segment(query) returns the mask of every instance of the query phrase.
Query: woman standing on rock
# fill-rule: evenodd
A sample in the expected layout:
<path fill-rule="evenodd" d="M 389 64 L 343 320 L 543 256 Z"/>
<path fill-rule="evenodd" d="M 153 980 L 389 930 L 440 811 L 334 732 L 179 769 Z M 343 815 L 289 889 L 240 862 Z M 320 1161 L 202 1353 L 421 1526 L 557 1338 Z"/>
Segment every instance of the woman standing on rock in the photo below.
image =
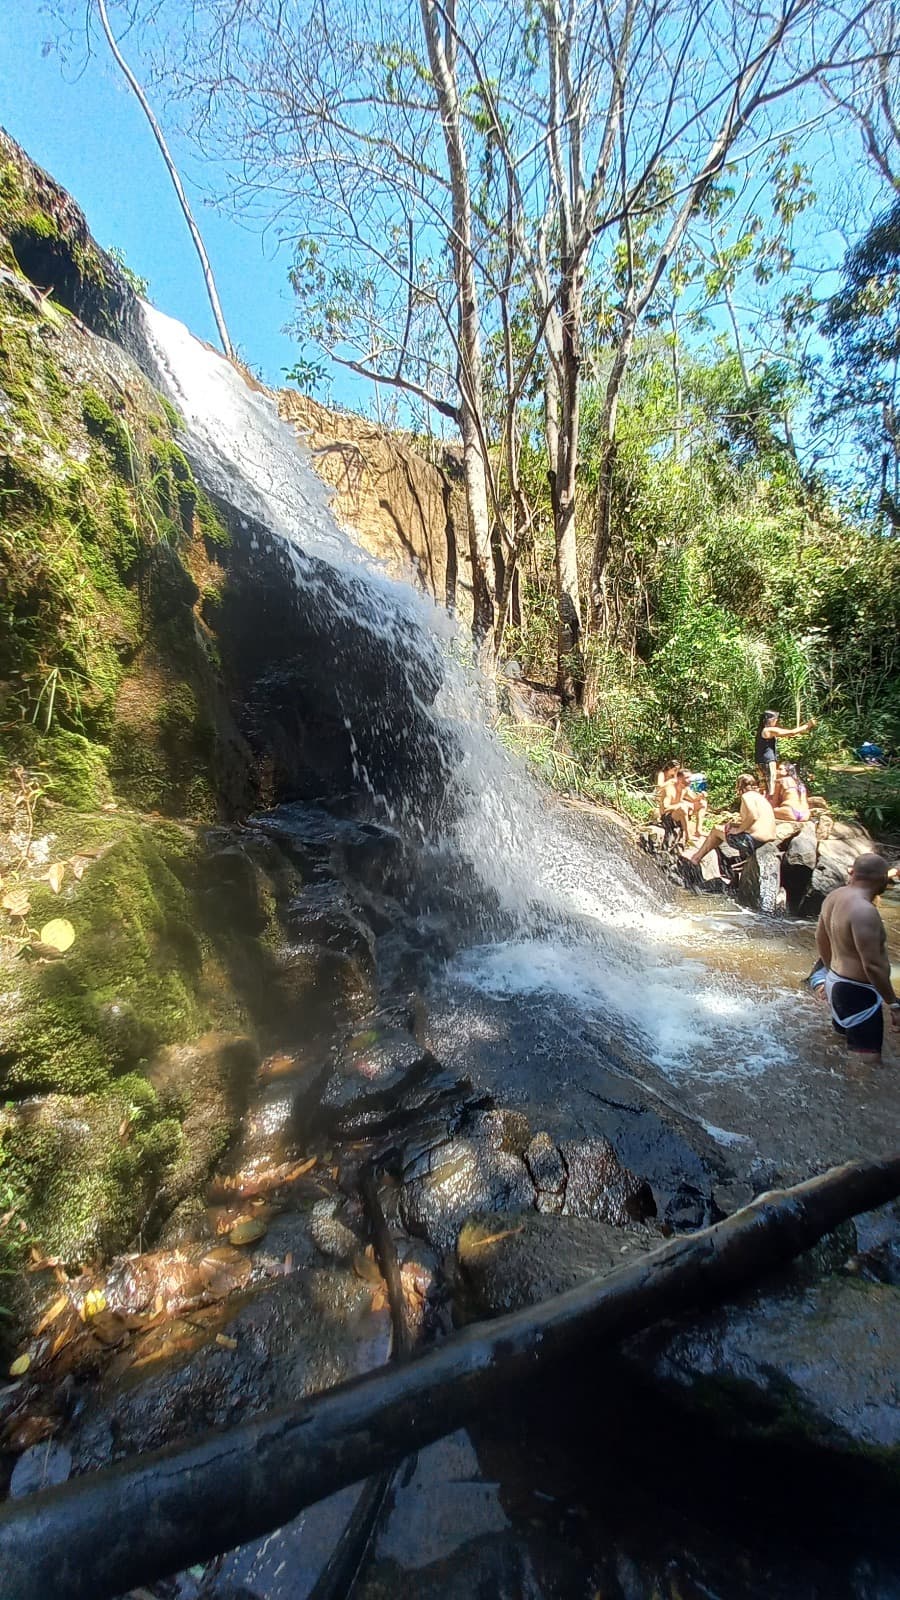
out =
<path fill-rule="evenodd" d="M 804 723 L 792 728 L 781 727 L 778 723 L 779 714 L 778 710 L 766 710 L 761 717 L 756 734 L 755 747 L 755 758 L 758 766 L 765 779 L 766 791 L 770 799 L 774 795 L 778 757 L 776 740 L 780 737 L 793 737 L 807 733 L 816 725 L 815 719 L 810 719 Z"/>

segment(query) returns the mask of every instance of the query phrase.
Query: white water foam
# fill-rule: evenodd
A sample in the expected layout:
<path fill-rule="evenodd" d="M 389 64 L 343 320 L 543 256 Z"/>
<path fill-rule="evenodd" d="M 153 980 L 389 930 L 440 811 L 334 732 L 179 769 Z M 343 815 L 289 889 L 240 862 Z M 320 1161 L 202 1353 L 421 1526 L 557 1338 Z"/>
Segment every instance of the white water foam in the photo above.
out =
<path fill-rule="evenodd" d="M 505 1001 L 537 995 L 558 999 L 602 1026 L 613 1045 L 626 1021 L 628 1042 L 673 1081 L 688 1076 L 707 1082 L 754 1078 L 789 1061 L 788 1038 L 796 1002 L 786 992 L 766 997 L 766 1024 L 760 1027 L 759 997 L 735 980 L 708 971 L 701 962 L 675 958 L 655 948 L 653 941 L 630 946 L 631 961 L 587 941 L 572 943 L 542 939 L 503 942 L 469 948 L 448 965 L 447 981 Z"/>
<path fill-rule="evenodd" d="M 657 1065 L 669 1073 L 756 1074 L 786 1059 L 779 1037 L 788 997 L 766 998 L 766 1026 L 761 1028 L 756 996 L 732 979 L 680 958 L 672 943 L 691 940 L 691 922 L 659 905 L 615 836 L 585 838 L 575 815 L 552 803 L 489 731 L 484 711 L 491 697 L 468 665 L 468 644 L 448 614 L 407 583 L 394 581 L 345 534 L 334 517 L 329 492 L 291 426 L 282 422 L 272 399 L 179 323 L 144 305 L 145 328 L 163 386 L 184 419 L 189 449 L 205 483 L 245 516 L 263 524 L 292 554 L 296 583 L 313 591 L 328 580 L 307 556 L 355 580 L 351 625 L 382 637 L 399 661 L 411 655 L 411 628 L 441 641 L 445 675 L 433 709 L 417 700 L 413 672 L 407 674 L 411 704 L 453 729 L 455 753 L 446 768 L 447 804 L 444 842 L 469 861 L 522 928 L 522 938 L 470 949 L 454 964 L 460 981 L 510 999 L 523 994 L 554 995 L 628 1033 Z M 356 777 L 377 802 L 379 795 L 360 759 Z M 357 740 L 350 683 L 346 723 L 354 749 Z"/>

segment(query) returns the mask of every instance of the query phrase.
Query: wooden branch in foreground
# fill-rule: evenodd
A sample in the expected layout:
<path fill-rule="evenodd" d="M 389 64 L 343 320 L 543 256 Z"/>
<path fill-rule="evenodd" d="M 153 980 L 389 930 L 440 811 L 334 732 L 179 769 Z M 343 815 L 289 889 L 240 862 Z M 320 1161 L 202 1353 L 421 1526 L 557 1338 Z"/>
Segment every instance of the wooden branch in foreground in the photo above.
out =
<path fill-rule="evenodd" d="M 395 1466 L 403 1457 L 465 1424 L 503 1391 L 528 1381 L 586 1344 L 605 1347 L 667 1316 L 683 1313 L 722 1299 L 806 1250 L 845 1220 L 900 1195 L 900 1155 L 877 1163 L 851 1163 L 790 1189 L 769 1193 L 714 1227 L 670 1242 L 639 1261 L 543 1303 L 483 1324 L 477 1324 L 407 1364 L 393 1366 L 243 1424 L 103 1469 L 34 1496 L 11 1502 L 0 1513 L 0 1567 L 3 1600 L 102 1600 L 209 1558 L 282 1525 L 309 1505 L 352 1483 Z"/>

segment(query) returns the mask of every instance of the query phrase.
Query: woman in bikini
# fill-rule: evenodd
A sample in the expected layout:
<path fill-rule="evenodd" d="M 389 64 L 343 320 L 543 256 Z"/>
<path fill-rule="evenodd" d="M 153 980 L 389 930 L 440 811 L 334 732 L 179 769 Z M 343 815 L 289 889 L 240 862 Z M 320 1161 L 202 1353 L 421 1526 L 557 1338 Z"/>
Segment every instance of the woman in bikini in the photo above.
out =
<path fill-rule="evenodd" d="M 810 816 L 810 804 L 805 786 L 799 779 L 794 764 L 787 762 L 778 762 L 775 790 L 773 797 L 773 807 L 776 820 L 803 823 L 808 821 Z"/>

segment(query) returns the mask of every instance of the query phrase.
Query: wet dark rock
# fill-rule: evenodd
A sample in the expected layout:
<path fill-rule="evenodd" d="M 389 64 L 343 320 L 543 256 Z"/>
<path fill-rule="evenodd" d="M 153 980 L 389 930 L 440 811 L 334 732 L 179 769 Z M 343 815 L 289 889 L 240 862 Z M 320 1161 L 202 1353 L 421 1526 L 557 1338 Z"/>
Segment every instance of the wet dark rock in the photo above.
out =
<path fill-rule="evenodd" d="M 322 1094 L 319 1115 L 324 1125 L 333 1126 L 353 1114 L 398 1109 L 405 1095 L 438 1068 L 434 1058 L 409 1033 L 396 1029 L 380 1028 L 366 1030 L 351 1038 L 336 1069 L 330 1076 Z"/>
<path fill-rule="evenodd" d="M 818 847 L 815 823 L 808 822 L 788 841 L 782 856 L 781 881 L 785 891 L 788 909 L 794 914 L 798 913 L 810 889 L 814 869 L 816 864 Z"/>
<path fill-rule="evenodd" d="M 12 1499 L 35 1493 L 67 1481 L 72 1469 L 72 1455 L 68 1448 L 57 1440 L 51 1439 L 35 1445 L 25 1451 L 18 1459 L 13 1470 L 9 1486 L 9 1494 Z"/>
<path fill-rule="evenodd" d="M 469 1317 L 496 1316 L 546 1300 L 594 1277 L 608 1273 L 659 1243 L 658 1237 L 643 1230 L 627 1230 L 601 1222 L 568 1216 L 558 1217 L 525 1212 L 520 1214 L 479 1212 L 467 1221 L 458 1238 L 457 1257 L 463 1304 Z"/>
<path fill-rule="evenodd" d="M 271 1016 L 277 1018 L 281 1029 L 299 1028 L 305 1036 L 318 1029 L 334 1029 L 359 1020 L 371 1009 L 374 997 L 370 964 L 361 964 L 357 958 L 325 946 L 308 945 L 281 950 L 269 981 L 268 999 Z"/>
<path fill-rule="evenodd" d="M 746 860 L 737 876 L 735 895 L 740 903 L 768 915 L 773 915 L 778 907 L 781 884 L 781 857 L 776 843 L 773 841 L 762 845 Z"/>
<path fill-rule="evenodd" d="M 504 1151 L 523 1158 L 531 1140 L 531 1132 L 527 1118 L 523 1113 L 505 1108 L 493 1108 L 476 1112 L 467 1118 L 464 1127 L 465 1136 L 483 1144 L 493 1151 Z"/>
<path fill-rule="evenodd" d="M 460 1228 L 467 1217 L 480 1210 L 525 1210 L 535 1206 L 535 1192 L 523 1161 L 508 1151 L 491 1149 L 488 1144 L 463 1137 L 458 1137 L 418 1155 L 404 1170 L 401 1214 L 404 1224 L 410 1232 L 423 1237 L 438 1250 L 447 1251 L 455 1245 Z"/>
<path fill-rule="evenodd" d="M 562 1142 L 559 1148 L 568 1173 L 564 1205 L 564 1215 L 603 1221 L 622 1227 L 629 1221 L 642 1220 L 656 1215 L 656 1206 L 649 1184 L 622 1165 L 611 1143 L 603 1138 Z"/>
<path fill-rule="evenodd" d="M 288 905 L 284 913 L 284 923 L 288 936 L 292 941 L 324 946 L 360 960 L 364 964 L 372 964 L 374 957 L 374 934 L 346 893 L 339 885 L 328 881 L 307 885 Z"/>
<path fill-rule="evenodd" d="M 444 1137 L 462 1121 L 471 1090 L 471 1083 L 448 1072 L 437 1070 L 405 1087 L 401 1100 L 380 1109 L 376 1107 L 354 1108 L 341 1117 L 334 1130 L 339 1138 L 348 1140 L 382 1138 L 412 1125 L 420 1125 L 423 1119 L 441 1118 L 440 1137 Z"/>
<path fill-rule="evenodd" d="M 712 1221 L 709 1196 L 688 1183 L 683 1183 L 677 1187 L 666 1203 L 664 1211 L 664 1221 L 674 1232 L 684 1232 L 702 1227 Z"/>
<path fill-rule="evenodd" d="M 626 1345 L 627 1357 L 660 1384 L 711 1414 L 721 1427 L 737 1437 L 767 1437 L 885 1462 L 900 1462 L 900 1408 L 897 1404 L 897 1374 L 900 1369 L 900 1290 L 839 1273 L 806 1285 L 764 1289 L 735 1305 L 687 1322 L 648 1329 Z"/>
<path fill-rule="evenodd" d="M 539 1132 L 530 1142 L 525 1151 L 525 1161 L 538 1194 L 538 1211 L 558 1215 L 562 1210 L 567 1177 L 567 1170 L 559 1150 L 546 1132 Z"/>
<path fill-rule="evenodd" d="M 338 1261 L 351 1262 L 361 1247 L 360 1239 L 337 1214 L 338 1200 L 324 1198 L 313 1206 L 308 1225 L 310 1235 L 317 1249 L 325 1256 Z"/>
<path fill-rule="evenodd" d="M 224 1427 L 301 1396 L 325 1389 L 384 1363 L 390 1348 L 390 1314 L 372 1309 L 372 1289 L 350 1270 L 333 1268 L 304 1270 L 272 1282 L 241 1306 L 225 1325 L 226 1336 L 237 1341 L 233 1350 L 211 1340 L 189 1354 L 156 1363 L 146 1377 L 125 1389 L 101 1393 L 92 1412 L 74 1425 L 68 1442 L 77 1471 L 85 1471 L 132 1452 L 153 1449 L 212 1427 Z"/>

